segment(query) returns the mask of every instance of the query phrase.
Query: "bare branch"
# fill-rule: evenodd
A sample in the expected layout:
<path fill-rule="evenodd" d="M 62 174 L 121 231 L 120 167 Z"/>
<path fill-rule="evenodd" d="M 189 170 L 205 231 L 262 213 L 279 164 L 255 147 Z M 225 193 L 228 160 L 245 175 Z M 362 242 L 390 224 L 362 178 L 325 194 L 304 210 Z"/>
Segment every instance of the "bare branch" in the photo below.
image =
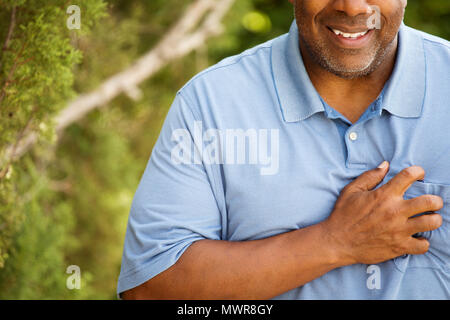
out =
<path fill-rule="evenodd" d="M 33 117 L 38 108 L 34 107 L 31 114 L 28 119 L 26 125 L 21 129 L 17 135 L 17 137 L 15 143 L 9 148 L 8 152 L 10 153 L 8 159 L 7 163 L 0 170 L 0 180 L 4 178 L 6 176 L 15 157 L 19 144 L 22 140 L 22 139 L 26 134 L 28 130 L 29 130 L 32 123 Z"/>
<path fill-rule="evenodd" d="M 8 49 L 9 45 L 9 43 L 13 35 L 14 30 L 16 23 L 16 15 L 17 7 L 15 6 L 12 8 L 10 22 L 7 35 L 3 45 L 2 48 L 2 52 Z M 2 66 L 2 61 L 0 59 L 0 71 Z"/>
<path fill-rule="evenodd" d="M 235 0 L 197 0 L 189 6 L 184 15 L 168 32 L 156 46 L 127 69 L 107 79 L 94 91 L 80 96 L 59 113 L 56 119 L 56 131 L 59 133 L 71 124 L 81 119 L 89 112 L 106 104 L 123 92 L 137 100 L 140 95 L 138 85 L 153 75 L 170 62 L 185 55 L 202 46 L 210 37 L 219 35 L 223 30 L 221 20 L 230 9 Z M 14 160 L 20 158 L 37 140 L 37 135 L 33 133 L 26 136 L 14 152 Z M 6 155 L 11 154 L 8 147 Z M 203 22 L 198 26 L 204 17 Z"/>
<path fill-rule="evenodd" d="M 72 192 L 72 185 L 69 181 L 65 180 L 59 181 L 55 180 L 51 180 L 50 182 L 49 180 L 49 189 L 54 191 L 57 192 L 61 192 L 69 194 Z"/>
<path fill-rule="evenodd" d="M 17 7 L 14 6 L 12 9 L 10 21 L 10 25 L 9 26 L 8 31 L 4 44 L 2 48 L 3 51 L 8 49 L 10 40 L 11 40 L 14 30 L 16 23 L 16 13 Z"/>

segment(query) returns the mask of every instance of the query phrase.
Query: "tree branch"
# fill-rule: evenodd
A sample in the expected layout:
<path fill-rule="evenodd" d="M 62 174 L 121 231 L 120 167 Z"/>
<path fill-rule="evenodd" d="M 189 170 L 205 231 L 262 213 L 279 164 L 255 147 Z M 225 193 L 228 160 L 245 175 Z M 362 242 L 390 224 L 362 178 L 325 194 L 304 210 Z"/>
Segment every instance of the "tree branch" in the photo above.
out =
<path fill-rule="evenodd" d="M 8 49 L 10 40 L 11 40 L 14 30 L 16 23 L 16 12 L 17 8 L 15 5 L 12 9 L 11 15 L 10 22 L 7 35 L 3 45 L 2 48 L 2 52 Z M 2 66 L 2 61 L 0 59 L 0 71 Z"/>
<path fill-rule="evenodd" d="M 18 60 L 21 58 L 24 51 L 27 45 L 27 42 L 24 42 L 21 48 L 17 54 L 14 60 L 13 65 L 1 89 L 0 90 L 0 108 L 4 99 L 6 95 L 6 90 L 7 88 L 10 84 L 12 80 L 14 74 L 16 70 L 19 66 L 21 66 L 31 60 L 31 58 L 21 62 Z"/>
<path fill-rule="evenodd" d="M 20 131 L 17 135 L 16 142 L 11 146 L 9 151 L 10 155 L 6 164 L 0 170 L 0 180 L 4 178 L 7 174 L 11 165 L 11 164 L 15 158 L 16 153 L 20 142 L 21 142 L 24 135 L 26 134 L 30 127 L 33 119 L 33 115 L 36 113 L 37 109 L 38 108 L 34 107 L 29 117 L 25 126 Z"/>
<path fill-rule="evenodd" d="M 10 24 L 8 30 L 7 36 L 5 40 L 4 44 L 2 48 L 3 51 L 7 50 L 9 46 L 9 43 L 12 37 L 16 22 L 16 12 L 17 8 L 15 5 L 12 9 L 10 21 Z"/>
<path fill-rule="evenodd" d="M 153 75 L 173 60 L 184 56 L 203 45 L 210 37 L 218 35 L 224 31 L 220 22 L 231 7 L 235 0 L 197 0 L 190 5 L 183 16 L 167 33 L 154 48 L 140 58 L 129 68 L 105 80 L 96 90 L 80 96 L 59 113 L 56 119 L 56 130 L 58 134 L 71 124 L 79 120 L 93 110 L 106 104 L 123 92 L 135 100 L 141 96 L 138 85 Z M 37 140 L 37 133 L 32 133 L 23 138 L 13 154 L 13 160 L 17 160 L 31 148 Z M 5 156 L 11 155 L 11 146 L 6 149 Z M 199 25 L 204 17 L 203 22 Z"/>

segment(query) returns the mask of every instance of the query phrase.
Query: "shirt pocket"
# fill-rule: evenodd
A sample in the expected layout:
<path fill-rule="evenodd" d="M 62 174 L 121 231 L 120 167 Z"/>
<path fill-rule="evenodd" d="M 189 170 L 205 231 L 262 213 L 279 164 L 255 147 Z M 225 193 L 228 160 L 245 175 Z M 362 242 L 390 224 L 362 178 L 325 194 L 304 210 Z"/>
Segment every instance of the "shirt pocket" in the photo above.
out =
<path fill-rule="evenodd" d="M 405 192 L 404 199 L 411 199 L 426 194 L 431 194 L 440 196 L 443 200 L 444 204 L 442 209 L 436 212 L 442 215 L 443 221 L 441 227 L 435 230 L 419 233 L 415 236 L 425 237 L 431 244 L 427 253 L 420 255 L 405 255 L 394 259 L 395 264 L 400 271 L 404 272 L 409 268 L 433 268 L 450 273 L 450 185 L 432 183 L 417 181 Z"/>

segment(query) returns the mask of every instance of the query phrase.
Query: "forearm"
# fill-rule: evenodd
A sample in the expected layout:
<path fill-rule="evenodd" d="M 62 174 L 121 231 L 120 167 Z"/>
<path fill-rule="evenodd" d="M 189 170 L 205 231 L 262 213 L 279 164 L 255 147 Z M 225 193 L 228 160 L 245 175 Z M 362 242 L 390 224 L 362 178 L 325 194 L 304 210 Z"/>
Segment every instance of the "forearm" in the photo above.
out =
<path fill-rule="evenodd" d="M 313 226 L 260 240 L 237 242 L 210 240 L 203 240 L 193 243 L 180 258 L 175 265 L 138 287 L 124 293 L 122 297 L 126 299 L 268 299 L 307 283 L 333 269 L 346 264 L 339 257 L 337 251 L 330 242 L 322 225 L 318 224 Z"/>

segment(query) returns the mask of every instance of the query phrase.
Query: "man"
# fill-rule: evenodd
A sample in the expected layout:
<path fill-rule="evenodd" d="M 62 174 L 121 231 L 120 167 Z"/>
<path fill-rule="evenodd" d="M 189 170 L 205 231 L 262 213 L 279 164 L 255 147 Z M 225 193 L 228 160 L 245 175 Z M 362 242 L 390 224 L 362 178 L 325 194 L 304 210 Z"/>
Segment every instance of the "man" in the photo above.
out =
<path fill-rule="evenodd" d="M 118 293 L 126 299 L 385 299 L 450 298 L 450 141 L 447 126 L 450 121 L 448 108 L 450 48 L 448 41 L 408 28 L 402 22 L 407 0 L 291 0 L 295 9 L 295 21 L 287 34 L 223 61 L 198 75 L 178 92 L 133 200 L 126 237 Z"/>

